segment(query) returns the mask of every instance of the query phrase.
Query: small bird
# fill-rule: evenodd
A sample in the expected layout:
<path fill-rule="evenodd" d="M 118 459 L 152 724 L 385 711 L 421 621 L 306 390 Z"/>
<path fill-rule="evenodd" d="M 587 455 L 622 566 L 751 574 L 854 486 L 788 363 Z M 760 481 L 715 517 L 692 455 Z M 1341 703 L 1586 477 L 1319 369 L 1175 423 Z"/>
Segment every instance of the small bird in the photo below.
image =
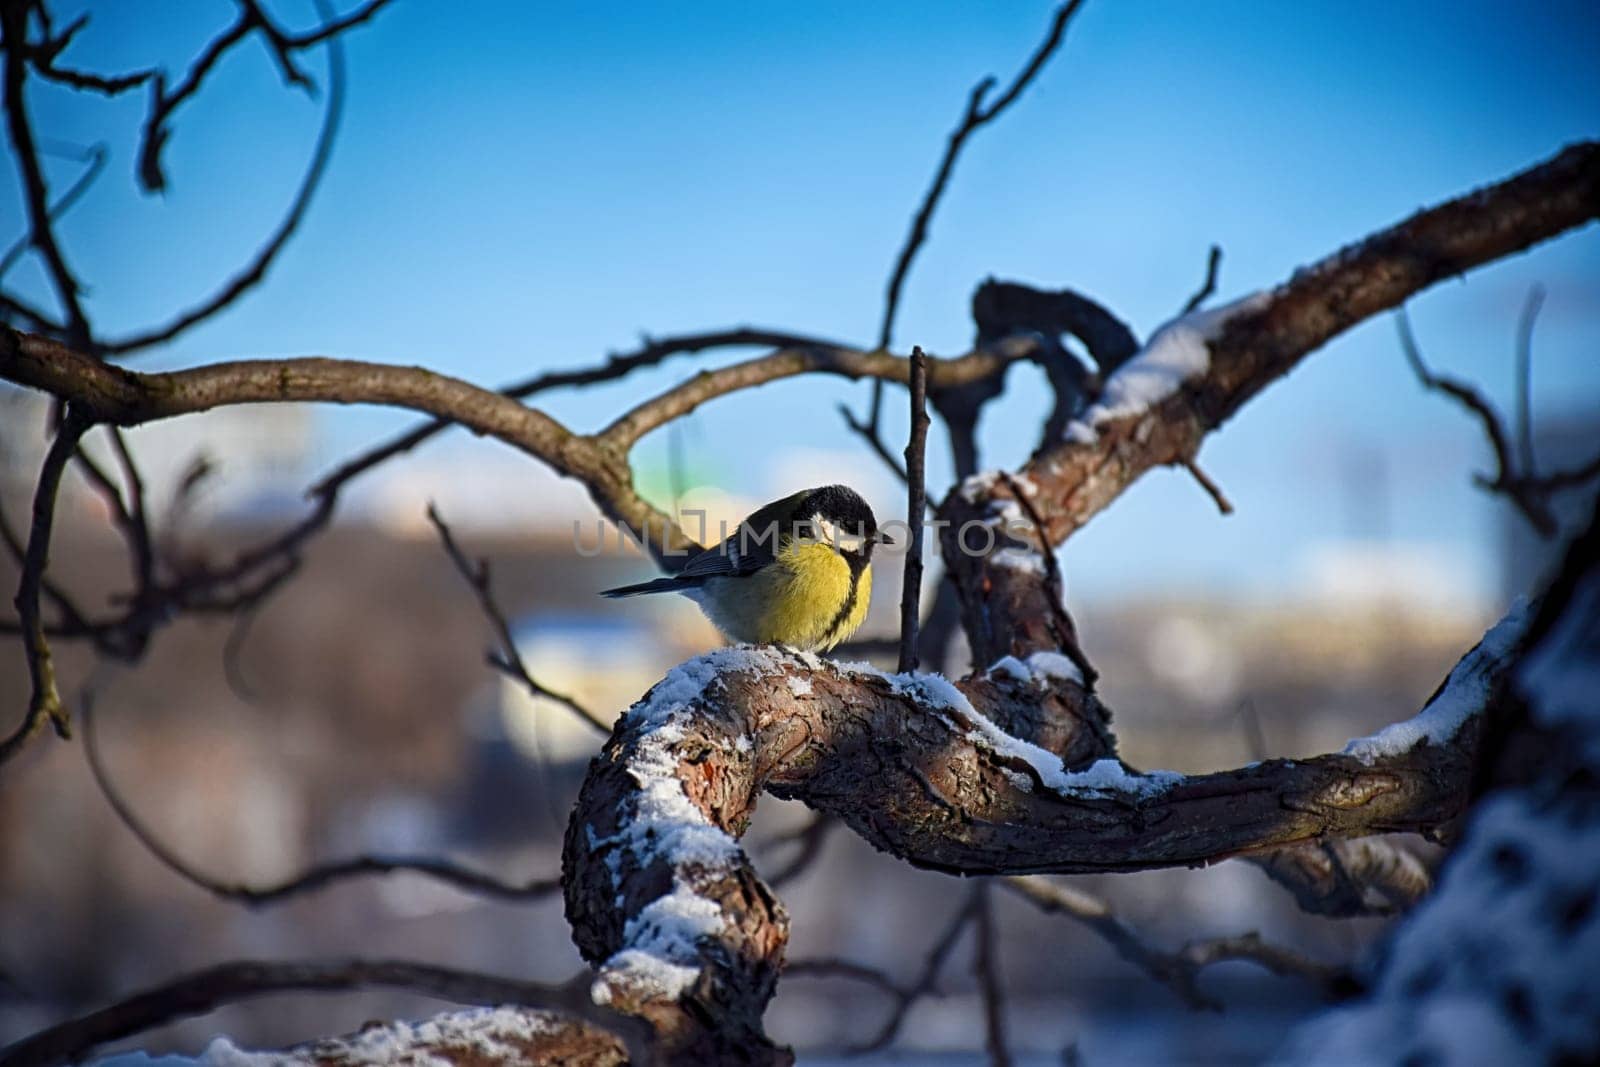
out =
<path fill-rule="evenodd" d="M 871 554 L 876 543 L 892 543 L 878 532 L 872 509 L 855 491 L 840 484 L 806 490 L 768 504 L 753 513 L 723 542 L 694 554 L 676 574 L 647 582 L 605 590 L 601 595 L 613 598 L 678 591 L 692 599 L 724 634 L 736 642 L 783 645 L 797 650 L 824 651 L 849 638 L 865 620 L 871 595 Z"/>

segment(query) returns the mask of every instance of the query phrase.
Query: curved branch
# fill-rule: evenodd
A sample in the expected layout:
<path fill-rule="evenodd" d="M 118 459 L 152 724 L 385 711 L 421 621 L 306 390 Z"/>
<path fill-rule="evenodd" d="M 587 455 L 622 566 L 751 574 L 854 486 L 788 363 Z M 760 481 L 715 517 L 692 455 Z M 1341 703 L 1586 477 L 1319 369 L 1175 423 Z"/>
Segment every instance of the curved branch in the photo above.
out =
<path fill-rule="evenodd" d="M 668 557 L 692 543 L 667 517 L 637 494 L 624 458 L 595 439 L 573 434 L 554 419 L 513 399 L 427 369 L 312 357 L 223 363 L 164 373 L 141 373 L 102 363 L 40 336 L 0 328 L 0 377 L 75 402 L 95 421 L 131 426 L 228 405 L 255 402 L 315 402 L 387 404 L 439 416 L 500 440 L 583 482 L 604 513 L 635 530 L 650 531 L 650 548 Z"/>
<path fill-rule="evenodd" d="M 28 709 L 23 720 L 12 734 L 0 741 L 0 765 L 14 755 L 48 720 L 60 737 L 70 737 L 70 721 L 59 695 L 51 653 L 40 613 L 40 596 L 45 580 L 59 487 L 63 471 L 92 422 L 77 406 L 68 404 L 61 424 L 43 462 L 34 498 L 30 534 L 22 561 L 21 576 L 15 602 L 32 685 Z"/>
<path fill-rule="evenodd" d="M 434 965 L 396 960 L 350 960 L 326 962 L 231 962 L 191 974 L 89 1014 L 49 1028 L 0 1050 L 2 1067 L 49 1067 L 78 1061 L 99 1046 L 186 1017 L 207 1013 L 224 1005 L 264 995 L 304 991 L 331 992 L 378 988 L 402 990 L 460 1003 L 490 1006 L 510 1004 L 553 1011 L 595 1024 L 591 1027 L 578 1026 L 583 1047 L 616 1046 L 612 1030 L 634 1051 L 634 1062 L 644 1062 L 649 1055 L 638 1023 L 591 1004 L 582 981 L 559 986 L 477 974 Z M 319 1057 L 317 1044 L 307 1048 L 304 1063 L 340 1062 Z M 461 1038 L 470 1039 L 474 1028 L 462 1027 Z M 556 1026 L 573 1029 L 574 1024 L 556 1018 Z M 296 1063 L 300 1058 L 286 1055 L 285 1062 Z"/>
<path fill-rule="evenodd" d="M 954 684 L 934 675 L 892 674 L 768 648 L 730 648 L 690 661 L 673 671 L 624 716 L 587 777 L 566 836 L 563 860 L 567 915 L 581 952 L 599 966 L 596 999 L 651 1020 L 675 1057 L 713 1057 L 736 1045 L 781 1061 L 761 1029 L 761 1015 L 779 977 L 788 918 L 737 843 L 763 790 L 838 818 L 875 846 L 917 866 L 963 874 L 1091 873 L 1195 865 L 1322 837 L 1433 829 L 1458 816 L 1468 802 L 1483 703 L 1506 664 L 1521 623 L 1509 619 L 1465 659 L 1410 728 L 1352 745 L 1351 754 L 1269 761 L 1207 775 L 1137 774 L 1107 755 L 1103 734 L 1088 728 L 1062 731 L 1062 759 L 998 725 L 1027 721 L 1097 723 L 1105 714 L 1059 657 L 1010 662 Z"/>
<path fill-rule="evenodd" d="M 1416 215 L 1301 270 L 1277 288 L 1218 309 L 1191 313 L 1156 331 L 1145 348 L 1107 381 L 1102 401 L 1068 426 L 1065 440 L 1036 454 L 1021 468 L 1019 480 L 1040 515 L 1046 541 L 1058 546 L 1154 466 L 1186 463 L 1195 455 L 1203 439 L 1253 397 L 1329 340 L 1359 322 L 1396 305 L 1428 286 L 1588 223 L 1600 215 L 1600 142 L 1583 142 L 1518 175 Z M 1016 503 L 1008 487 L 994 474 L 971 477 L 941 504 L 944 559 L 959 588 L 975 662 L 992 662 L 1004 655 L 1060 648 L 1033 620 L 1049 617 L 1042 566 L 1021 567 L 1002 551 L 1029 545 L 1001 537 L 990 552 L 962 552 L 953 539 L 966 522 L 993 523 Z"/>
<path fill-rule="evenodd" d="M 83 744 L 92 777 L 117 818 L 161 865 L 185 880 L 219 898 L 257 908 L 321 890 L 333 884 L 360 876 L 417 873 L 469 893 L 494 898 L 523 901 L 542 899 L 560 889 L 556 879 L 537 879 L 515 884 L 434 857 L 362 856 L 320 864 L 277 883 L 259 887 L 221 882 L 201 872 L 157 837 L 136 813 L 111 780 L 98 746 L 92 703 L 86 698 L 82 710 Z"/>
<path fill-rule="evenodd" d="M 1200 974 L 1207 966 L 1230 960 L 1247 960 L 1275 973 L 1303 977 L 1329 997 L 1352 993 L 1357 985 L 1346 968 L 1320 963 L 1282 946 L 1263 941 L 1257 933 L 1189 942 L 1176 952 L 1165 952 L 1146 943 L 1135 930 L 1117 916 L 1106 901 L 1066 886 L 1055 884 L 1033 875 L 1002 879 L 998 884 L 1048 914 L 1063 914 L 1079 921 L 1108 942 L 1120 956 L 1169 988 L 1191 1008 L 1221 1010 L 1222 1004 L 1199 988 Z"/>
<path fill-rule="evenodd" d="M 1068 22 L 1083 0 L 1068 0 L 1056 12 L 1044 39 L 1011 84 L 993 104 L 985 108 L 982 101 L 994 84 L 992 76 L 979 82 L 970 93 L 961 122 L 951 134 L 935 175 L 916 213 L 887 285 L 885 307 L 878 343 L 879 349 L 887 349 L 891 342 L 901 291 L 913 260 L 926 238 L 929 224 L 953 172 L 954 165 L 969 136 L 984 125 L 994 120 L 1019 98 L 1060 44 Z M 871 425 L 877 424 L 876 405 Z"/>
<path fill-rule="evenodd" d="M 628 410 L 597 435 L 612 448 L 626 450 L 651 431 L 688 414 L 707 401 L 731 393 L 807 373 L 827 373 L 853 379 L 868 378 L 905 383 L 910 377 L 910 360 L 905 357 L 834 346 L 815 344 L 784 349 L 736 364 L 699 373 L 679 385 Z M 930 360 L 928 384 L 929 393 L 966 384 L 997 374 L 1011 363 L 1031 356 L 1037 344 L 1020 338 L 1014 343 L 978 349 L 956 358 Z"/>
<path fill-rule="evenodd" d="M 0 46 L 3 50 L 3 101 L 8 133 L 22 177 L 31 243 L 40 252 L 65 318 L 66 334 L 74 343 L 87 346 L 92 342 L 91 329 L 80 300 L 81 286 L 68 264 L 54 233 L 48 190 L 27 109 L 26 84 L 29 59 L 28 31 L 29 5 L 18 3 L 0 4 Z"/>
<path fill-rule="evenodd" d="M 325 33 L 307 35 L 306 44 L 325 39 L 328 52 L 329 87 L 325 112 L 312 157 L 286 215 L 248 264 L 216 293 L 163 325 L 99 345 L 99 351 L 107 355 L 122 355 L 168 341 L 221 312 L 262 281 L 273 262 L 296 231 L 312 201 L 326 171 L 342 118 L 345 90 L 344 54 L 338 31 L 367 18 L 388 0 L 374 0 L 359 16 L 328 27 Z M 158 155 L 168 135 L 164 123 L 172 108 L 186 96 L 182 90 L 170 98 L 158 98 L 146 130 L 145 148 L 140 167 L 148 190 L 165 188 Z M 264 19 L 252 18 L 253 7 L 245 7 L 233 31 L 235 41 L 255 25 L 268 25 Z M 189 93 L 197 89 L 202 73 L 186 85 Z M 293 42 L 278 48 L 279 56 L 287 56 L 286 48 L 304 46 Z M 156 79 L 159 94 L 162 81 Z"/>

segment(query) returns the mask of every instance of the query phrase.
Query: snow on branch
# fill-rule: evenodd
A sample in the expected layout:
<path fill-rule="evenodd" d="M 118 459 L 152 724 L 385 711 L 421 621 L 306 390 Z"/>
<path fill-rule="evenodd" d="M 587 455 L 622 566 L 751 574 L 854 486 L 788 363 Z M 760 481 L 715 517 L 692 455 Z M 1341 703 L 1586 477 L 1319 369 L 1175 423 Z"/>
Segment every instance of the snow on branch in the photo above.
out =
<path fill-rule="evenodd" d="M 1210 350 L 1232 320 L 1267 308 L 1274 294 L 1259 291 L 1215 309 L 1189 311 L 1158 328 L 1146 345 L 1106 380 L 1099 400 L 1065 428 L 1065 439 L 1080 444 L 1093 444 L 1098 436 L 1095 428 L 1106 422 L 1137 416 L 1176 393 L 1186 382 L 1201 378 L 1210 370 Z"/>
<path fill-rule="evenodd" d="M 1385 948 L 1369 996 L 1303 1026 L 1281 1058 L 1283 1063 L 1580 1063 L 1600 1058 L 1600 984 L 1595 981 L 1595 962 L 1600 950 L 1600 683 L 1600 521 L 1569 552 L 1567 564 L 1529 627 L 1530 647 L 1498 688 L 1514 690 L 1526 715 L 1514 743 L 1486 749 L 1483 779 L 1498 785 L 1475 807 L 1463 841 L 1447 862 L 1436 892 L 1420 905 Z"/>
<path fill-rule="evenodd" d="M 1042 447 L 1010 480 L 995 474 L 970 477 L 940 504 L 943 558 L 958 589 L 974 661 L 984 663 L 1041 650 L 1074 653 L 1076 640 L 1058 620 L 1047 583 L 1034 567 L 1018 566 L 1017 542 L 1001 538 L 985 552 L 958 543 L 959 532 L 972 522 L 982 522 L 1006 501 L 1026 502 L 1039 519 L 1038 539 L 1058 546 L 1154 466 L 1191 464 L 1205 437 L 1244 404 L 1338 334 L 1430 286 L 1600 218 L 1600 142 L 1582 142 L 1515 176 L 1427 210 L 1296 271 L 1283 284 L 1217 310 L 1185 315 L 1158 331 L 1137 357 L 1118 368 L 1101 400 L 1068 429 L 1061 441 Z"/>
<path fill-rule="evenodd" d="M 1137 773 L 1114 758 L 1093 729 L 1065 730 L 1065 758 L 1000 726 L 1102 714 L 1065 657 L 1042 654 L 1006 661 L 957 683 L 933 674 L 896 674 L 772 648 L 733 648 L 698 657 L 676 668 L 623 717 L 586 781 L 569 827 L 563 861 L 567 911 L 579 949 L 599 968 L 592 993 L 600 1003 L 649 1019 L 671 1058 L 715 1057 L 737 1046 L 782 1059 L 764 1035 L 760 1019 L 779 979 L 788 918 L 738 844 L 761 791 L 802 802 L 849 825 L 874 845 L 918 866 L 965 874 L 1081 873 L 1189 865 L 1321 838 L 1403 830 L 1429 831 L 1457 816 L 1465 805 L 1479 730 L 1457 730 L 1447 743 L 1399 747 L 1365 761 L 1341 753 L 1308 760 L 1274 760 L 1216 774 Z"/>
<path fill-rule="evenodd" d="M 1511 654 L 1526 630 L 1529 612 L 1526 602 L 1520 600 L 1455 667 L 1421 711 L 1411 719 L 1393 724 L 1370 736 L 1351 740 L 1342 751 L 1369 765 L 1383 757 L 1399 754 L 1423 743 L 1441 745 L 1450 742 L 1470 718 L 1483 710 L 1511 661 Z"/>

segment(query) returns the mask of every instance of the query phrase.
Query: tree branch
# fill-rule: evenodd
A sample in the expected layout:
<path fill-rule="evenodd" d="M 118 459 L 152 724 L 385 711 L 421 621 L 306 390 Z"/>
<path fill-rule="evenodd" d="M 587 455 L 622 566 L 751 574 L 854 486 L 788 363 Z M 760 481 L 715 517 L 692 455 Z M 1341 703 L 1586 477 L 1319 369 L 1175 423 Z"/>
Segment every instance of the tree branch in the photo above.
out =
<path fill-rule="evenodd" d="M 961 121 L 951 134 L 933 179 L 912 220 L 910 229 L 897 257 L 887 285 L 877 349 L 889 350 L 902 291 L 914 259 L 926 239 L 931 220 L 950 180 L 957 159 L 972 133 L 995 119 L 1020 97 L 1060 44 L 1068 22 L 1083 0 L 1068 0 L 1056 12 L 1044 39 L 1011 84 L 991 106 L 983 107 L 984 98 L 995 83 L 994 77 L 986 77 L 971 90 Z M 881 444 L 879 432 L 882 401 L 882 383 L 875 381 L 867 419 L 863 423 L 851 417 L 848 423 L 870 442 Z M 876 446 L 875 451 L 886 455 L 887 449 Z"/>
<path fill-rule="evenodd" d="M 4 52 L 4 88 L 3 101 L 8 131 L 21 175 L 28 216 L 31 242 L 41 255 L 64 315 L 67 337 L 75 344 L 85 347 L 92 345 L 92 334 L 80 300 L 81 286 L 68 265 L 54 234 L 48 191 L 28 115 L 25 93 L 29 58 L 28 33 L 28 5 L 21 3 L 0 4 L 0 45 Z"/>
<path fill-rule="evenodd" d="M 165 324 L 102 344 L 98 350 L 105 355 L 124 355 L 169 341 L 221 312 L 264 279 L 269 268 L 301 224 L 325 173 L 339 129 L 345 94 L 344 49 L 335 29 L 329 27 L 327 33 L 308 35 L 308 42 L 327 41 L 329 85 L 325 112 L 312 157 L 289 208 L 275 230 L 243 269 L 212 295 Z M 155 77 L 156 97 L 146 128 L 139 169 L 148 192 L 166 188 L 159 155 L 169 133 L 166 123 L 172 109 L 197 90 L 207 68 L 197 67 L 183 87 L 171 97 L 163 97 L 163 77 Z M 290 71 L 289 50 L 303 46 L 280 36 L 252 2 L 243 6 L 238 24 L 212 44 L 228 41 L 218 50 L 207 52 L 212 62 L 253 27 L 266 27 L 282 64 Z M 373 0 L 360 11 L 361 18 L 344 22 L 343 29 L 369 17 L 389 0 Z"/>
<path fill-rule="evenodd" d="M 1319 963 L 1287 948 L 1263 941 L 1258 934 L 1249 933 L 1235 937 L 1199 940 L 1186 943 L 1179 951 L 1171 953 L 1155 948 L 1117 916 L 1106 901 L 1076 889 L 1034 876 L 1004 878 L 997 884 L 1047 913 L 1069 916 L 1101 937 L 1123 958 L 1172 991 L 1191 1008 L 1220 1011 L 1223 1005 L 1199 987 L 1199 978 L 1205 967 L 1227 960 L 1249 960 L 1277 974 L 1306 978 L 1326 996 L 1343 996 L 1355 991 L 1355 982 L 1348 969 Z"/>
<path fill-rule="evenodd" d="M 1434 707 L 1480 707 L 1518 632 L 1510 619 L 1464 659 L 1406 735 L 1428 739 L 1410 746 L 1370 738 L 1344 754 L 1289 761 L 1275 759 L 1208 775 L 1138 774 L 1103 756 L 1091 731 L 1068 732 L 1064 759 L 1006 732 L 1001 724 L 1026 718 L 1026 706 L 1048 721 L 1085 713 L 1085 690 L 1047 659 L 1019 662 L 952 684 L 936 676 L 881 673 L 775 649 L 736 648 L 709 654 L 679 667 L 626 714 L 589 772 L 566 836 L 562 867 L 568 914 L 579 950 L 600 969 L 596 987 L 602 1001 L 651 1019 L 674 1057 L 713 1056 L 736 1046 L 764 1060 L 782 1057 L 764 1038 L 760 1018 L 780 971 L 787 918 L 738 845 L 761 790 L 835 816 L 877 847 L 921 867 L 963 874 L 1083 873 L 1194 865 L 1300 842 L 1442 826 L 1465 809 L 1482 725 L 1475 714 L 1445 730 L 1430 725 Z M 1246 943 L 1190 952 L 1196 960 L 1249 955 L 1287 967 L 1284 956 Z"/>
<path fill-rule="evenodd" d="M 59 696 L 50 647 L 44 632 L 40 609 L 40 593 L 47 567 L 58 491 L 63 471 L 92 422 L 81 409 L 69 403 L 55 438 L 43 462 L 33 502 L 32 524 L 15 601 L 32 685 L 28 709 L 20 726 L 0 743 L 0 766 L 12 757 L 49 720 L 59 737 L 70 738 L 70 720 Z"/>
<path fill-rule="evenodd" d="M 1520 322 L 1517 355 L 1517 404 L 1515 452 L 1502 418 L 1491 403 L 1472 385 L 1432 372 L 1424 362 L 1404 307 L 1395 314 L 1401 349 L 1420 383 L 1427 389 L 1448 396 L 1479 419 L 1496 460 L 1497 469 L 1493 478 L 1479 474 L 1475 480 L 1482 489 L 1506 497 L 1543 538 L 1552 538 L 1560 529 L 1548 498 L 1556 492 L 1574 488 L 1600 476 L 1600 453 L 1591 461 L 1564 472 L 1540 476 L 1534 465 L 1528 383 L 1531 367 L 1531 333 L 1543 293 L 1537 287 L 1531 292 Z"/>
<path fill-rule="evenodd" d="M 298 875 L 261 887 L 222 882 L 205 875 L 165 844 L 141 819 L 113 783 L 100 753 L 91 696 L 86 694 L 82 708 L 83 746 L 93 779 L 117 818 L 156 860 L 179 877 L 216 897 L 253 907 L 262 907 L 321 890 L 335 883 L 362 876 L 407 873 L 422 875 L 466 892 L 492 898 L 522 901 L 542 899 L 560 889 L 557 879 L 536 879 L 521 883 L 507 883 L 492 876 L 431 857 L 374 856 L 364 855 L 316 865 Z"/>
<path fill-rule="evenodd" d="M 396 960 L 350 960 L 325 962 L 231 962 L 200 971 L 86 1015 L 49 1028 L 0 1050 L 2 1067 L 48 1067 L 80 1061 L 95 1048 L 182 1018 L 207 1013 L 224 1005 L 264 995 L 292 992 L 332 992 L 379 988 L 402 990 L 459 1003 L 491 1006 L 509 1004 L 556 1012 L 593 1024 L 580 1030 L 581 1048 L 600 1042 L 620 1052 L 613 1043 L 621 1037 L 636 1064 L 650 1061 L 645 1033 L 637 1022 L 595 1006 L 587 997 L 587 976 L 561 986 L 483 975 L 434 965 Z M 313 1045 L 305 1054 L 304 1062 L 328 1063 Z M 536 1045 L 525 1053 L 542 1058 Z M 622 1057 L 614 1056 L 598 1062 L 618 1063 Z"/>
<path fill-rule="evenodd" d="M 1158 330 L 1151 343 L 1206 346 L 1206 369 L 1154 402 L 1134 391 L 1137 400 L 1107 407 L 1102 402 L 1069 426 L 1065 441 L 1037 453 L 1021 470 L 1050 544 L 1061 544 L 1153 466 L 1181 463 L 1194 456 L 1202 440 L 1246 402 L 1340 332 L 1435 283 L 1590 222 L 1600 213 L 1600 144 L 1585 141 L 1509 179 L 1418 214 L 1297 272 L 1278 288 L 1222 309 L 1195 313 Z M 976 663 L 1055 648 L 1032 620 L 1050 617 L 1042 575 L 1032 570 L 995 566 L 995 553 L 963 553 L 954 539 L 965 524 L 992 522 L 1009 497 L 1000 479 L 982 474 L 969 479 L 940 505 L 943 558 L 961 592 L 964 618 Z M 1136 355 L 1117 374 L 1137 374 Z M 1119 385 L 1115 374 L 1106 389 Z"/>
<path fill-rule="evenodd" d="M 488 662 L 497 669 L 521 683 L 534 698 L 544 698 L 559 704 L 602 733 L 609 733 L 612 726 L 597 714 L 565 695 L 552 691 L 532 677 L 519 653 L 508 622 L 493 597 L 487 560 L 471 561 L 459 547 L 450 529 L 438 512 L 436 506 L 430 503 L 427 510 L 427 517 L 435 529 L 447 554 L 458 571 L 473 590 L 494 631 L 500 649 L 488 655 Z"/>
<path fill-rule="evenodd" d="M 1081 5 L 1082 0 L 1070 0 L 1057 9 L 1045 38 L 1008 88 L 987 109 L 983 105 L 984 98 L 996 82 L 992 77 L 983 79 L 971 90 L 961 121 L 951 134 L 935 175 L 912 221 L 910 230 L 902 246 L 887 286 L 884 312 L 879 333 L 878 348 L 885 351 L 890 347 L 901 291 L 915 256 L 926 239 L 929 225 L 952 175 L 955 163 L 971 134 L 995 119 L 1020 97 L 1060 44 L 1068 22 Z M 875 411 L 870 423 L 875 426 L 877 421 Z"/>
<path fill-rule="evenodd" d="M 929 420 L 926 408 L 928 358 L 919 347 L 914 347 L 911 360 L 909 389 L 910 407 L 910 430 L 905 452 L 908 505 L 906 524 L 909 534 L 903 573 L 900 640 L 897 669 L 902 673 L 916 670 L 918 663 L 918 634 L 923 566 L 924 513 L 926 505 L 925 474 L 925 447 Z"/>

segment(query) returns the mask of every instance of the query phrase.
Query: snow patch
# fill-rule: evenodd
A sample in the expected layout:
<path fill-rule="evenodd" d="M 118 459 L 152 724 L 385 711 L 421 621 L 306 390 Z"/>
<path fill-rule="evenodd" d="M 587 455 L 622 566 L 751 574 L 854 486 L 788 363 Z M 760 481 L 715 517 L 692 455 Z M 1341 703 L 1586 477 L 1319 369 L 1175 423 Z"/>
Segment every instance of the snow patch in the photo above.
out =
<path fill-rule="evenodd" d="M 810 679 L 790 674 L 786 679 L 787 685 L 791 693 L 797 697 L 803 697 L 811 695 L 813 691 L 813 685 Z"/>
<path fill-rule="evenodd" d="M 1029 654 L 1026 661 L 1008 655 L 995 662 L 985 672 L 992 676 L 1009 677 L 1024 684 L 1048 680 L 1065 680 L 1081 686 L 1085 684 L 1081 670 L 1070 658 L 1060 653 L 1044 651 Z"/>
<path fill-rule="evenodd" d="M 959 496 L 968 504 L 976 504 L 980 499 L 988 496 L 1001 477 L 1001 471 L 987 471 L 973 474 L 963 480 L 958 489 Z"/>
<path fill-rule="evenodd" d="M 216 1037 L 198 1057 L 127 1052 L 95 1061 L 94 1067 L 300 1067 L 315 1062 L 414 1067 L 451 1067 L 456 1058 L 444 1054 L 469 1052 L 486 1061 L 513 1063 L 527 1060 L 526 1045 L 560 1028 L 562 1021 L 544 1012 L 508 1007 L 449 1012 L 418 1023 L 399 1021 L 370 1026 L 351 1036 L 322 1040 L 295 1051 L 247 1051 L 226 1037 Z"/>
<path fill-rule="evenodd" d="M 988 561 L 991 566 L 1043 576 L 1048 573 L 1046 561 L 1038 552 L 1030 549 L 1015 547 L 1004 547 L 993 553 Z"/>
<path fill-rule="evenodd" d="M 1112 793 L 1142 798 L 1155 797 L 1183 779 L 1177 772 L 1155 771 L 1134 775 L 1115 759 L 1101 759 L 1082 771 L 1066 772 L 1060 758 L 1047 750 L 1007 734 L 975 708 L 954 683 L 940 675 L 912 673 L 891 675 L 873 670 L 874 674 L 887 680 L 896 692 L 910 695 L 959 730 L 956 719 L 966 727 L 965 739 L 1012 764 L 1026 766 L 1043 786 L 1065 796 L 1102 796 Z"/>
<path fill-rule="evenodd" d="M 1262 310 L 1272 299 L 1271 291 L 1260 291 L 1214 309 L 1196 311 L 1179 317 L 1158 328 L 1143 348 L 1113 373 L 1105 384 L 1100 399 L 1065 429 L 1066 440 L 1081 444 L 1092 444 L 1097 438 L 1096 427 L 1113 420 L 1138 415 L 1175 393 L 1186 381 L 1205 375 L 1210 365 L 1210 344 L 1219 338 L 1232 319 Z"/>
<path fill-rule="evenodd" d="M 1373 735 L 1350 740 L 1343 751 L 1369 765 L 1381 758 L 1402 755 L 1423 742 L 1439 745 L 1448 742 L 1469 718 L 1481 711 L 1509 654 L 1526 629 L 1529 611 L 1526 601 L 1519 599 L 1510 610 L 1452 670 L 1441 688 L 1419 713 L 1409 720 L 1393 724 Z"/>
<path fill-rule="evenodd" d="M 625 923 L 622 947 L 603 964 L 590 992 L 596 1003 L 611 1003 L 618 983 L 645 999 L 676 999 L 689 989 L 699 977 L 698 941 L 722 932 L 723 921 L 717 904 L 697 895 L 682 874 L 684 867 L 723 868 L 736 860 L 740 850 L 732 837 L 709 821 L 685 793 L 678 771 L 679 761 L 673 745 L 684 740 L 696 700 L 725 676 L 737 673 L 771 676 L 785 664 L 785 654 L 769 649 L 738 647 L 714 651 L 673 668 L 625 717 L 625 726 L 641 735 L 627 770 L 639 788 L 633 813 L 616 836 L 602 840 L 587 826 L 591 846 L 616 848 L 604 858 L 615 885 L 620 877 L 625 852 L 639 869 L 659 862 L 673 866 L 672 891 L 650 903 Z"/>

